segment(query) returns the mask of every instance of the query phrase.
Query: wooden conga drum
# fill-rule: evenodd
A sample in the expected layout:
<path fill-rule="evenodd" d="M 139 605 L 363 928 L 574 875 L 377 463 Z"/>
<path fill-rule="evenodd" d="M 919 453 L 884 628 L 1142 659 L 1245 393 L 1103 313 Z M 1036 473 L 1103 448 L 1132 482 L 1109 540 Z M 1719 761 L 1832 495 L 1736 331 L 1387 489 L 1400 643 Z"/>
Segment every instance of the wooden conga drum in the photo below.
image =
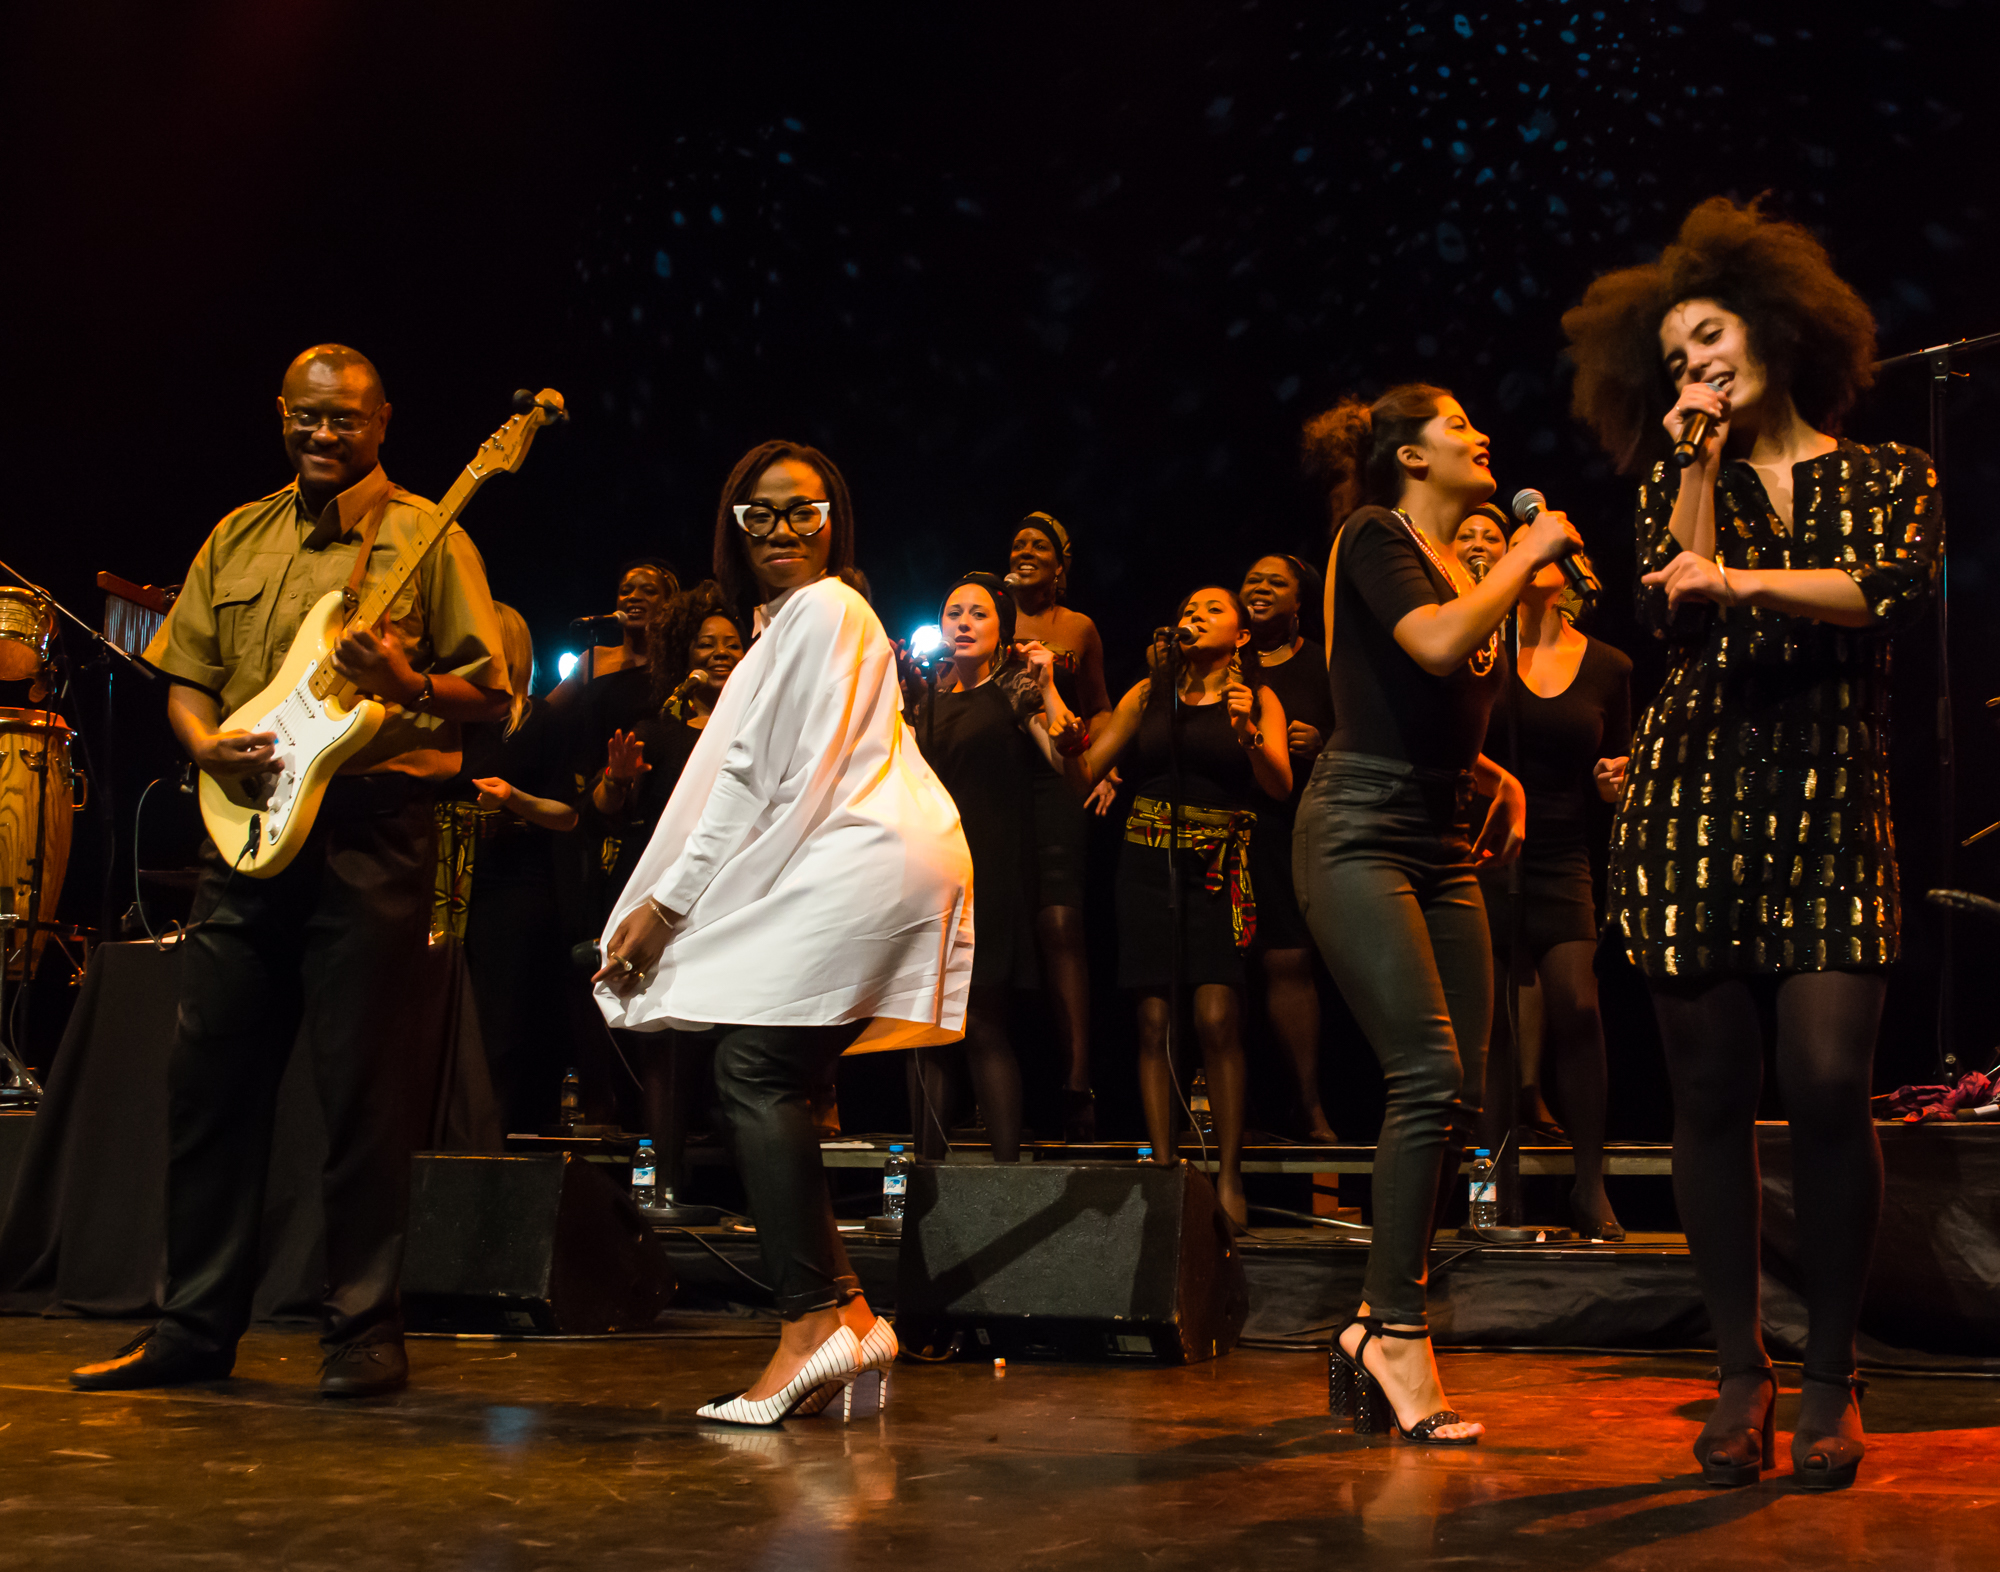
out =
<path fill-rule="evenodd" d="M 62 717 L 46 710 L 0 708 L 0 888 L 11 890 L 13 910 L 24 918 L 29 915 L 38 846 L 44 867 L 37 916 L 43 924 L 54 922 L 69 857 L 73 819 L 82 785 L 71 769 L 70 728 Z M 26 924 L 13 930 L 6 961 L 9 976 L 24 975 Z M 49 935 L 44 930 L 33 937 L 33 960 L 37 962 Z"/>
<path fill-rule="evenodd" d="M 15 586 L 0 586 L 0 681 L 27 681 L 39 676 L 46 662 L 49 644 L 53 634 L 53 612 L 48 602 L 30 590 Z"/>

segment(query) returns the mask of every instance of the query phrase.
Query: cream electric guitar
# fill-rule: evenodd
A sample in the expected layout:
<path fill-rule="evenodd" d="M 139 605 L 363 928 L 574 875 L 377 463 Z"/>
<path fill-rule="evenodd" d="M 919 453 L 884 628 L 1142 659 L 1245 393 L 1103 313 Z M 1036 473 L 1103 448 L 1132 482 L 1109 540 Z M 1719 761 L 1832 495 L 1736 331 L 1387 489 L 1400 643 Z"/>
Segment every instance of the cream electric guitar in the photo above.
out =
<path fill-rule="evenodd" d="M 295 857 L 312 828 L 328 784 L 341 766 L 373 738 L 388 716 L 384 702 L 364 696 L 334 668 L 330 656 L 349 623 L 371 628 L 391 606 L 401 588 L 490 476 L 519 469 L 540 427 L 567 418 L 560 393 L 546 388 L 536 395 L 516 395 L 527 406 L 484 442 L 445 497 L 387 572 L 371 587 L 349 618 L 345 591 L 329 592 L 309 611 L 273 682 L 224 721 L 224 729 L 276 733 L 274 771 L 222 778 L 203 771 L 198 795 L 206 827 L 220 854 L 244 874 L 261 878 L 275 876 Z"/>

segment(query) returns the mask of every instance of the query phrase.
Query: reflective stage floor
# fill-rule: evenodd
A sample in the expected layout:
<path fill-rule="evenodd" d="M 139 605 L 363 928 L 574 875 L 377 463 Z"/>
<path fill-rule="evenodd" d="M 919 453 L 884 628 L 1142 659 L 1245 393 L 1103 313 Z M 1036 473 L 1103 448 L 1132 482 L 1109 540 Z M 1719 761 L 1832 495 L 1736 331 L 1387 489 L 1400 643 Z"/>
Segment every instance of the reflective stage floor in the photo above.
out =
<path fill-rule="evenodd" d="M 82 1397 L 63 1382 L 70 1366 L 109 1354 L 130 1332 L 121 1324 L 0 1320 L 0 1563 L 12 1568 L 683 1568 L 1259 1568 L 1550 1568 L 1993 1567 L 2000 1558 L 2000 1384 L 1973 1378 L 1880 1377 L 1866 1399 L 1871 1445 L 1856 1488 L 1828 1497 L 1797 1493 L 1781 1472 L 1752 1490 L 1701 1490 L 1688 1450 L 1706 1401 L 1704 1356 L 1444 1353 L 1453 1400 L 1490 1429 L 1482 1447 L 1443 1453 L 1343 1434 L 1326 1415 L 1323 1355 L 1248 1349 L 1191 1369 L 961 1364 L 897 1368 L 888 1414 L 868 1421 L 798 1420 L 773 1433 L 704 1425 L 691 1409 L 748 1378 L 768 1351 L 767 1326 L 690 1325 L 685 1335 L 610 1342 L 412 1342 L 413 1388 L 397 1397 L 341 1406 L 316 1397 L 317 1347 L 308 1335 L 258 1329 L 246 1340 L 234 1382 L 162 1393 Z M 1795 1368 L 1778 1412 L 1782 1431 L 1796 1408 Z"/>

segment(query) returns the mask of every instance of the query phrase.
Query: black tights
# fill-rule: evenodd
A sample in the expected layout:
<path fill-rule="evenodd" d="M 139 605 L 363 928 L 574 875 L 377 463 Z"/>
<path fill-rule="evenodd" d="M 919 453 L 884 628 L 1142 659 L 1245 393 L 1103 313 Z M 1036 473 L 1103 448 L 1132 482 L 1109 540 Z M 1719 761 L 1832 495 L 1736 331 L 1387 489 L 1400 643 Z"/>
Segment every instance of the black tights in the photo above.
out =
<path fill-rule="evenodd" d="M 1571 1138 L 1574 1161 L 1574 1195 L 1595 1217 L 1610 1221 L 1611 1211 L 1604 1190 L 1603 1171 L 1607 1097 L 1606 1047 L 1594 968 L 1595 944 L 1588 941 L 1572 940 L 1552 945 L 1530 971 L 1523 967 L 1521 986 L 1540 980 L 1543 1006 L 1542 1079 Z M 1497 990 L 1481 1142 L 1496 1149 L 1517 1115 L 1519 1073 L 1518 1045 L 1512 1045 L 1506 993 Z"/>
<path fill-rule="evenodd" d="M 1814 1374 L 1850 1375 L 1860 1308 L 1882 1199 L 1882 1161 L 1869 1109 L 1873 1055 L 1886 984 L 1879 975 L 1828 971 L 1771 979 L 1724 979 L 1689 988 L 1654 984 L 1652 995 L 1672 1082 L 1676 1110 L 1672 1185 L 1716 1338 L 1724 1373 L 1766 1362 L 1759 1317 L 1760 1185 L 1754 1129 L 1763 1076 L 1763 1005 L 1775 999 L 1777 1083 L 1790 1127 L 1799 1255 L 1809 1324 L 1805 1364 Z"/>
<path fill-rule="evenodd" d="M 912 1059 L 911 1096 L 919 1156 L 935 1159 L 945 1157 L 956 1102 L 946 1070 L 952 1060 L 961 1058 L 970 1077 L 995 1162 L 1018 1162 L 1022 1122 L 1022 1092 L 1020 1072 L 1007 1030 L 1010 994 L 1008 987 L 974 987 L 970 990 L 963 1042 L 955 1046 L 917 1050 Z"/>

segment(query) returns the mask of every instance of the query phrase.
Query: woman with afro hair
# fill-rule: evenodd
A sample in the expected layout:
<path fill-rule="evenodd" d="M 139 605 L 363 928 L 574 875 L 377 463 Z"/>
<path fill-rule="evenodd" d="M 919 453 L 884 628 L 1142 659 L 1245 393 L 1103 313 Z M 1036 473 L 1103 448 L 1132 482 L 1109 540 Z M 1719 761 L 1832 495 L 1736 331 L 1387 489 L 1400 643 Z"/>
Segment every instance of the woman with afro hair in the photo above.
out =
<path fill-rule="evenodd" d="M 1871 377 L 1875 329 L 1868 309 L 1806 230 L 1718 197 L 1695 208 L 1657 261 L 1599 277 L 1563 320 L 1576 367 L 1573 409 L 1626 471 L 1640 474 L 1636 517 L 1642 617 L 1671 648 L 1666 683 L 1638 723 L 1612 840 L 1608 905 L 1627 954 L 1648 980 L 1674 1089 L 1674 1191 L 1719 1346 L 1719 1400 L 1694 1449 L 1709 1484 L 1749 1484 L 1771 1465 L 1775 1380 L 1760 1336 L 1759 1177 L 1754 1136 L 1767 1018 L 1776 1020 L 1775 1066 L 1792 1137 L 1803 1288 L 1810 1319 L 1801 1404 L 1792 1444 L 1794 1475 L 1809 1490 L 1851 1483 L 1863 1450 L 1854 1338 L 1881 1200 L 1881 1161 L 1867 1101 L 1887 970 L 1898 959 L 1900 917 L 1887 758 L 1890 636 L 1922 614 L 1931 592 L 1935 477 L 1924 453 L 1892 444 L 1867 446 L 1839 436 L 1840 421 Z M 1698 414 L 1709 429 L 1682 468 L 1668 450 Z"/>

